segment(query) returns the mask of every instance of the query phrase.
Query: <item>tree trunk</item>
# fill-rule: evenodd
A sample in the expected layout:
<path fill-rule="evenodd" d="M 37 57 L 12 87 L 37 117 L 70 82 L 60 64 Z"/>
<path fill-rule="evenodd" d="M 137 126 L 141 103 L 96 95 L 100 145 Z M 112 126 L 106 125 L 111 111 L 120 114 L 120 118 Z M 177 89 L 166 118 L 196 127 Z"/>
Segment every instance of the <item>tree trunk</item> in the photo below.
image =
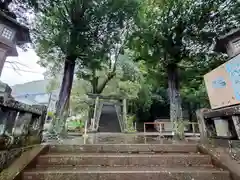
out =
<path fill-rule="evenodd" d="M 172 123 L 173 121 L 175 136 L 178 138 L 184 138 L 184 131 L 182 113 L 181 99 L 179 89 L 180 89 L 179 82 L 179 74 L 177 65 L 170 65 L 167 67 L 168 79 L 169 96 L 170 104 L 170 119 Z"/>
<path fill-rule="evenodd" d="M 64 116 L 64 113 L 68 113 L 66 111 L 68 107 L 68 104 L 70 97 L 72 86 L 74 76 L 75 60 L 76 58 L 71 57 L 67 57 L 65 61 L 64 68 L 64 73 L 61 85 L 61 87 L 57 104 L 56 105 L 56 116 L 58 120 L 58 133 L 61 133 L 65 130 L 66 116 Z"/>

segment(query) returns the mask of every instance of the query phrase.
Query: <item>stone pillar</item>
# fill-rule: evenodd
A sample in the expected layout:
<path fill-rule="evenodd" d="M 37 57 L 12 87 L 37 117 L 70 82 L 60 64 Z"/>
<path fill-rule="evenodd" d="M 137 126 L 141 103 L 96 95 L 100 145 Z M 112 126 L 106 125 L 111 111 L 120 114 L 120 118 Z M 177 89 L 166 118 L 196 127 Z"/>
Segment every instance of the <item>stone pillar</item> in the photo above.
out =
<path fill-rule="evenodd" d="M 9 97 L 10 99 L 11 95 L 12 90 L 10 86 L 7 86 L 9 85 L 0 81 L 0 100 L 2 97 L 2 101 L 4 101 L 5 102 Z"/>
<path fill-rule="evenodd" d="M 206 136 L 208 136 L 207 132 L 207 128 L 203 113 L 204 113 L 204 111 L 208 110 L 206 109 L 200 109 L 196 111 L 196 115 L 198 122 L 199 126 L 200 136 L 201 140 L 204 141 L 209 137 Z"/>
<path fill-rule="evenodd" d="M 0 75 L 1 77 L 2 72 L 6 59 L 7 55 L 5 54 L 7 54 L 7 50 L 0 48 Z"/>
<path fill-rule="evenodd" d="M 240 120 L 239 116 L 232 116 L 232 118 L 236 132 L 239 140 L 240 140 Z"/>
<path fill-rule="evenodd" d="M 229 125 L 228 120 L 220 118 L 221 117 L 216 117 L 218 118 L 213 118 L 216 129 L 217 136 L 226 137 L 230 137 L 231 135 L 231 133 L 229 129 Z"/>

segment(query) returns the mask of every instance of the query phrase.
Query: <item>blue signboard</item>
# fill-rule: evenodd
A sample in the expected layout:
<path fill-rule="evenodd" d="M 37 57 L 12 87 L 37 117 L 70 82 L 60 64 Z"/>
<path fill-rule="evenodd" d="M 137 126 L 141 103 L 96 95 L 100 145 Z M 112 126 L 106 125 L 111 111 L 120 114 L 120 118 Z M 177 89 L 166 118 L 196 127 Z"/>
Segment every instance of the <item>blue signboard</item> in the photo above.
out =
<path fill-rule="evenodd" d="M 239 55 L 235 57 L 229 61 L 225 64 L 225 67 L 230 79 L 234 92 L 236 100 L 239 100 L 240 102 L 240 55 Z"/>

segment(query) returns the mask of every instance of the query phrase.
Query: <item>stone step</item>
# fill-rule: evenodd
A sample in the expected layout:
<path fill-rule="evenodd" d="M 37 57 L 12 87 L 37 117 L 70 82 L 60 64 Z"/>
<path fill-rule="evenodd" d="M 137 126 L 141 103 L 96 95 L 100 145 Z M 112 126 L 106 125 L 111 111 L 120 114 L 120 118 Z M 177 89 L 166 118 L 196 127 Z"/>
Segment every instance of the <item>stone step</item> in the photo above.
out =
<path fill-rule="evenodd" d="M 197 144 L 88 144 L 84 145 L 50 145 L 49 150 L 49 152 L 56 153 L 67 153 L 65 152 L 74 153 L 81 153 L 85 152 L 90 153 L 100 153 L 98 152 L 111 153 L 122 152 L 122 153 L 126 152 L 130 153 L 149 152 L 180 153 L 185 153 L 196 152 L 198 151 Z"/>
<path fill-rule="evenodd" d="M 190 166 L 211 165 L 211 158 L 209 155 L 193 154 L 179 154 L 175 153 L 157 154 L 112 154 L 101 153 L 97 154 L 91 153 L 78 154 L 50 154 L 39 156 L 37 163 L 39 165 L 49 166 L 60 165 L 62 166 L 67 165 L 72 165 L 81 166 L 79 165 L 88 166 L 148 166 L 175 167 L 179 167 L 183 166 L 186 167 Z"/>
<path fill-rule="evenodd" d="M 209 168 L 192 167 L 184 168 L 170 168 L 148 167 L 149 168 L 143 167 L 98 167 L 76 168 L 59 168 L 43 168 L 32 170 L 27 171 L 23 173 L 23 180 L 80 180 L 78 179 L 85 180 L 132 180 L 136 179 L 141 180 L 197 180 L 230 180 L 229 172 L 220 170 L 221 169 Z"/>

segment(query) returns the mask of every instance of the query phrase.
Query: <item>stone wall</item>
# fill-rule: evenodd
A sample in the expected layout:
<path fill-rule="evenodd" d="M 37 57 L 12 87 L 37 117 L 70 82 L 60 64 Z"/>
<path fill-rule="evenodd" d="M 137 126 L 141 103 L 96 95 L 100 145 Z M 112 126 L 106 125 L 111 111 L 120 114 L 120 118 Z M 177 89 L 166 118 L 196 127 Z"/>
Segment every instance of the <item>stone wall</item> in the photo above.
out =
<path fill-rule="evenodd" d="M 15 100 L 11 97 L 11 88 L 6 84 L 0 82 L 0 171 L 9 165 L 27 149 L 36 144 L 40 144 L 42 140 L 42 136 L 43 128 L 47 112 L 47 107 L 45 106 L 34 105 L 32 106 L 19 102 Z"/>

